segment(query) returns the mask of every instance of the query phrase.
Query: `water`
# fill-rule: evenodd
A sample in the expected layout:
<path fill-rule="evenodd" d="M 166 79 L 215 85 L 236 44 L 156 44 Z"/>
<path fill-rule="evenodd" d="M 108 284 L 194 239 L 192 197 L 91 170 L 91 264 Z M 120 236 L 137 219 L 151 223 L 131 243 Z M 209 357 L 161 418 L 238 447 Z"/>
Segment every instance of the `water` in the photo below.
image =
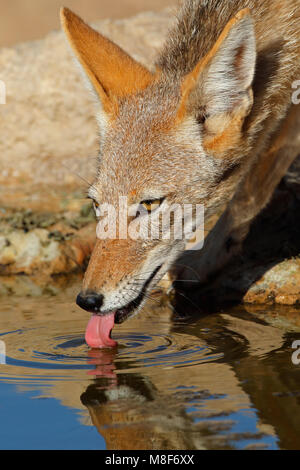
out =
<path fill-rule="evenodd" d="M 67 287 L 55 296 L 46 295 L 33 297 L 11 295 L 1 296 L 0 315 L 0 404 L 0 449 L 171 449 L 300 449 L 300 365 L 292 364 L 293 342 L 300 339 L 300 329 L 286 319 L 281 310 L 280 316 L 262 307 L 255 315 L 244 308 L 237 308 L 229 311 L 183 319 L 174 318 L 172 307 L 158 301 L 159 297 L 136 318 L 114 329 L 113 337 L 120 343 L 117 350 L 90 351 L 84 341 L 84 332 L 89 317 L 74 305 L 74 298 L 80 286 L 76 284 Z M 297 311 L 289 310 L 290 317 L 297 318 Z"/>

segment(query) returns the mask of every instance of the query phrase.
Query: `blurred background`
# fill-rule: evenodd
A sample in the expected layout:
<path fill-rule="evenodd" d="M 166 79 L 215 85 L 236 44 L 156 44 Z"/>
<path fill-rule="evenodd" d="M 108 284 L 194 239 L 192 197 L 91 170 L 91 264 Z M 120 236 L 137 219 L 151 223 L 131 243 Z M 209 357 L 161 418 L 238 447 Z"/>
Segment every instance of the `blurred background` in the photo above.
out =
<path fill-rule="evenodd" d="M 93 21 L 108 18 L 125 18 L 146 10 L 158 11 L 166 7 L 179 3 L 175 0 L 1 0 L 0 30 L 0 47 L 13 45 L 19 42 L 30 40 L 39 39 L 52 30 L 60 28 L 59 19 L 59 10 L 61 6 L 67 6 L 83 17 L 87 21 Z"/>
<path fill-rule="evenodd" d="M 49 277 L 84 269 L 95 240 L 95 219 L 91 203 L 86 197 L 88 187 L 95 176 L 97 155 L 99 151 L 98 131 L 93 101 L 73 60 L 60 25 L 59 11 L 61 6 L 67 6 L 145 65 L 151 67 L 175 17 L 172 12 L 180 0 L 0 0 L 0 86 L 5 89 L 5 102 L 0 106 L 0 290 L 6 295 L 11 291 L 10 280 L 4 282 L 2 277 L 21 274 L 35 277 L 34 288 L 48 285 Z"/>

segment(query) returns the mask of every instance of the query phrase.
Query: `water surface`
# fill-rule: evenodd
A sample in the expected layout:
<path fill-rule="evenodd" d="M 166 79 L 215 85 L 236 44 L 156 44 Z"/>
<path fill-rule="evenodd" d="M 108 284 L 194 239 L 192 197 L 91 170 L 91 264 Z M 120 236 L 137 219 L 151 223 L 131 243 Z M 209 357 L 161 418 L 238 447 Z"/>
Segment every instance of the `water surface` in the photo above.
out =
<path fill-rule="evenodd" d="M 285 320 L 284 313 L 261 307 L 254 313 L 243 307 L 213 314 L 179 318 L 168 304 L 160 302 L 159 296 L 137 317 L 114 329 L 113 337 L 120 343 L 116 350 L 91 351 L 84 342 L 84 332 L 89 317 L 74 305 L 74 300 L 79 286 L 76 282 L 56 295 L 16 295 L 13 291 L 1 297 L 0 314 L 0 388 L 0 449 L 171 449 L 300 449 L 300 366 L 292 363 L 292 344 L 300 338 L 300 328 Z M 298 312 L 294 310 L 291 316 L 296 318 Z"/>

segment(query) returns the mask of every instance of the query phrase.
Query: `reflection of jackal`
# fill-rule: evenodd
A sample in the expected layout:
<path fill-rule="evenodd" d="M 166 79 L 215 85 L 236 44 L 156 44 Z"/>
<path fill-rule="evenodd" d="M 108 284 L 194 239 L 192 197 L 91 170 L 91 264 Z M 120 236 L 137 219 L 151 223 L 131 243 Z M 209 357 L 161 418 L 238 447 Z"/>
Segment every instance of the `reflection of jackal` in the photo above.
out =
<path fill-rule="evenodd" d="M 98 118 L 101 134 L 101 151 L 97 178 L 90 190 L 90 197 L 97 203 L 116 203 L 120 196 L 127 196 L 131 204 L 142 204 L 150 213 L 159 205 L 177 203 L 205 204 L 206 215 L 212 214 L 220 204 L 229 203 L 225 212 L 208 238 L 204 250 L 196 257 L 194 251 L 189 262 L 192 266 L 178 273 L 185 281 L 195 275 L 202 280 L 225 263 L 240 245 L 253 219 L 269 200 L 275 188 L 299 152 L 300 140 L 297 134 L 300 115 L 300 107 L 292 104 L 293 84 L 300 76 L 300 5 L 298 0 L 187 0 L 182 7 L 177 24 L 170 33 L 153 72 L 140 65 L 115 44 L 92 29 L 68 9 L 62 9 L 62 21 L 65 32 L 98 100 Z M 123 240 L 97 241 L 84 281 L 84 289 L 78 300 L 79 306 L 111 320 L 122 321 L 140 308 L 148 292 L 171 267 L 184 249 L 183 241 L 152 240 L 146 241 Z"/>

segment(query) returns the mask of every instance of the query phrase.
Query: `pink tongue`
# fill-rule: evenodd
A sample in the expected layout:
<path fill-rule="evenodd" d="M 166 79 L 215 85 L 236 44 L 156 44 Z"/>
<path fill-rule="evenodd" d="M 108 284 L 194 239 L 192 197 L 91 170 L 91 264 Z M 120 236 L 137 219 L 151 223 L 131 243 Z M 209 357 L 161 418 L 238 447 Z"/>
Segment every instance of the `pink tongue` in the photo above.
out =
<path fill-rule="evenodd" d="M 85 337 L 87 343 L 91 348 L 95 349 L 112 348 L 118 345 L 110 336 L 112 328 L 113 330 L 115 319 L 115 313 L 111 313 L 113 314 L 103 316 L 93 315 L 88 324 Z"/>

